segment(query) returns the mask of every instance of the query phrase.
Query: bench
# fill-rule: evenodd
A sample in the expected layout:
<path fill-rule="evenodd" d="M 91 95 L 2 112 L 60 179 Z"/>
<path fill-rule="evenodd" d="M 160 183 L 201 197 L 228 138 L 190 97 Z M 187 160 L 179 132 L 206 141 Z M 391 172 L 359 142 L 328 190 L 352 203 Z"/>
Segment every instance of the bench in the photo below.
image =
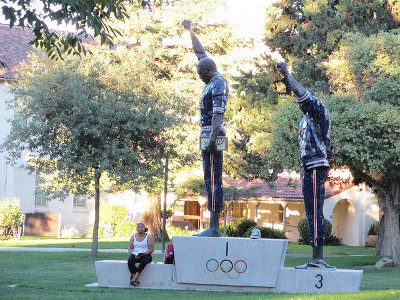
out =
<path fill-rule="evenodd" d="M 111 287 L 131 287 L 130 282 L 130 274 L 126 260 L 103 260 L 95 262 L 96 266 L 96 271 L 98 282 L 98 286 Z M 140 283 L 140 287 L 153 288 L 157 287 L 164 288 L 177 288 L 175 272 L 175 266 L 170 264 L 156 263 L 149 263 L 146 267 L 139 279 Z"/>

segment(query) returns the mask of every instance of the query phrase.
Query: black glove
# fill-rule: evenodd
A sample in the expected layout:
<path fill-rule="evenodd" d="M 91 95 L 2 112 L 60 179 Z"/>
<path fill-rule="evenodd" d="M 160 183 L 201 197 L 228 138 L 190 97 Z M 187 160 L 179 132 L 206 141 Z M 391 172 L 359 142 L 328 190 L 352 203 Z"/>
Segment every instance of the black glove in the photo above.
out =
<path fill-rule="evenodd" d="M 277 67 L 280 73 L 284 75 L 288 74 L 288 72 L 287 63 L 285 62 L 279 62 L 277 65 Z"/>

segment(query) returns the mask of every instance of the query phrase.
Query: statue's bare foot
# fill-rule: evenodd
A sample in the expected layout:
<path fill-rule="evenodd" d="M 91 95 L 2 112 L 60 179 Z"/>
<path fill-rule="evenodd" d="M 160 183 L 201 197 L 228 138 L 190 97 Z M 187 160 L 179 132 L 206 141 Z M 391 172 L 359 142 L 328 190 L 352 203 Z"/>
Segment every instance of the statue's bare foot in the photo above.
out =
<path fill-rule="evenodd" d="M 196 234 L 193 234 L 193 236 L 206 237 L 220 237 L 221 233 L 219 228 L 215 229 L 211 228 L 209 228 L 205 230 Z"/>

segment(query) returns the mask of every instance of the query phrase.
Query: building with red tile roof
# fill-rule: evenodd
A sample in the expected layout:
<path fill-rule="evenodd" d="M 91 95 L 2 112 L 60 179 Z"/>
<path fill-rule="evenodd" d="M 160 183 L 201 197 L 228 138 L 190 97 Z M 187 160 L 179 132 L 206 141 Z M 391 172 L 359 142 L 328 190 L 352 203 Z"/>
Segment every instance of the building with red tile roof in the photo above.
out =
<path fill-rule="evenodd" d="M 28 28 L 24 28 L 16 26 L 10 29 L 9 25 L 0 24 L 0 61 L 6 64 L 8 68 L 0 68 L 0 80 L 9 80 L 14 79 L 20 65 L 20 63 L 28 59 L 28 54 L 37 50 L 32 46 L 28 43 L 34 38 L 33 31 Z"/>
<path fill-rule="evenodd" d="M 283 230 L 291 242 L 297 242 L 299 236 L 297 225 L 301 218 L 305 217 L 305 213 L 301 183 L 299 175 L 280 174 L 275 182 L 270 183 L 257 179 L 250 181 L 242 179 L 234 179 L 223 176 L 224 184 L 251 191 L 252 196 L 233 201 L 226 201 L 223 216 L 227 218 L 227 224 L 233 224 L 238 218 L 246 218 L 254 220 L 258 225 Z M 371 190 L 364 186 L 355 186 L 350 177 L 343 178 L 335 177 L 334 170 L 332 177 L 327 181 L 324 211 L 325 218 L 331 221 L 333 234 L 341 238 L 346 245 L 357 246 L 364 246 L 367 240 L 367 232 L 371 223 L 375 222 L 378 217 L 378 204 Z M 175 202 L 174 210 L 177 217 L 173 217 L 173 221 L 188 221 L 197 228 L 201 228 L 201 216 L 205 216 L 202 222 L 208 222 L 207 200 L 201 197 L 192 197 Z M 349 172 L 345 172 L 349 177 Z"/>

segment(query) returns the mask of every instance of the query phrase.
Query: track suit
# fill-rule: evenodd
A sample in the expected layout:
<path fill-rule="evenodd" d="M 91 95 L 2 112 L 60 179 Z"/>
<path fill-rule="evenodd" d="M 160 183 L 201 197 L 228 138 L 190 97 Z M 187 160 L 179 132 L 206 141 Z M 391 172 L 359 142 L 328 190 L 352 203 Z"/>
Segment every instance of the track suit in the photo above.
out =
<path fill-rule="evenodd" d="M 229 90 L 227 81 L 222 75 L 218 74 L 211 79 L 209 83 L 205 85 L 203 92 L 200 99 L 200 114 L 201 136 L 210 136 L 212 129 L 212 118 L 213 114 L 224 114 L 229 96 Z M 223 203 L 222 173 L 223 157 L 223 151 L 219 151 L 215 154 L 202 150 L 204 178 L 208 196 L 208 207 L 209 211 L 219 213 L 222 211 Z M 225 131 L 222 123 L 220 129 L 218 136 L 225 136 Z"/>
<path fill-rule="evenodd" d="M 302 180 L 302 188 L 306 213 L 308 221 L 310 234 L 311 246 L 323 246 L 324 240 L 324 222 L 323 207 L 325 195 L 325 182 L 328 176 L 329 168 L 329 164 L 328 160 L 332 155 L 332 151 L 330 141 L 330 128 L 331 122 L 330 113 L 320 100 L 310 91 L 306 90 L 305 94 L 297 98 L 297 102 L 302 110 L 305 114 L 299 125 L 299 149 L 302 162 L 301 174 Z"/>

